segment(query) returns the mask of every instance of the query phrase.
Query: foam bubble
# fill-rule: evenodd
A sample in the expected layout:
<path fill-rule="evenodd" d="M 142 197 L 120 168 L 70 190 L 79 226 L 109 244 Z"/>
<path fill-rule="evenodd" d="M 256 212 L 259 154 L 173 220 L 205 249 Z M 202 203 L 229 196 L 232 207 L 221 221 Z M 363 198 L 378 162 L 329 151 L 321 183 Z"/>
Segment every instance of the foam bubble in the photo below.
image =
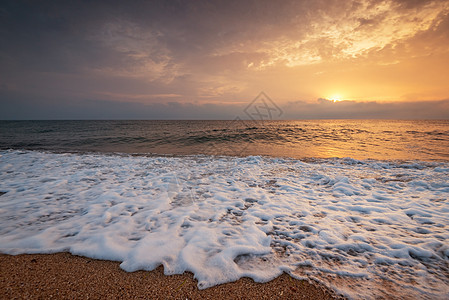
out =
<path fill-rule="evenodd" d="M 192 271 L 201 289 L 247 276 L 264 283 L 285 271 L 296 277 L 317 280 L 345 295 L 360 298 L 371 298 L 378 293 L 400 297 L 447 297 L 449 292 L 449 250 L 448 246 L 449 204 L 448 163 L 365 161 L 346 159 L 315 160 L 308 163 L 296 160 L 256 157 L 234 158 L 200 156 L 196 157 L 157 157 L 80 154 L 58 154 L 39 152 L 1 151 L 0 161 L 0 251 L 8 254 L 31 253 L 49 253 L 65 251 L 94 258 L 120 261 L 125 271 L 151 270 L 162 264 L 167 275 Z"/>

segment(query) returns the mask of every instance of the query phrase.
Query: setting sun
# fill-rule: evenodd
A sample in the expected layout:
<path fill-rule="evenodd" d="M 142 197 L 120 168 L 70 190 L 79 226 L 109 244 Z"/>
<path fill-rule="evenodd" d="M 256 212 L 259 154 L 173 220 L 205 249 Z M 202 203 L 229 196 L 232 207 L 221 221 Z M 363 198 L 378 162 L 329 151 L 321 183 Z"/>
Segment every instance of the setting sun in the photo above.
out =
<path fill-rule="evenodd" d="M 336 94 L 337 95 L 334 95 L 328 98 L 330 100 L 334 102 L 337 102 L 342 101 L 342 97 L 340 95 Z"/>

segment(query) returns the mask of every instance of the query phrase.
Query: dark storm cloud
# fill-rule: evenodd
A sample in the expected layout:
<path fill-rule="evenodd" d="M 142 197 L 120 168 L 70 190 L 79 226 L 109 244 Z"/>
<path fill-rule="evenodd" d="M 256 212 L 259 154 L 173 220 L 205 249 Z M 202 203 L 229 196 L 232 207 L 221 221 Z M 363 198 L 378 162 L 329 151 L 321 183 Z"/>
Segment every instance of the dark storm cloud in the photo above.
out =
<path fill-rule="evenodd" d="M 230 48 L 234 45 L 272 39 L 279 35 L 281 28 L 284 35 L 298 39 L 311 29 L 311 22 L 322 17 L 343 13 L 350 15 L 360 4 L 356 1 L 284 1 L 280 3 L 275 1 L 109 1 L 102 2 L 86 1 L 7 1 L 1 7 L 1 37 L 4 42 L 0 48 L 4 64 L 8 60 L 27 67 L 42 70 L 59 70 L 74 71 L 81 67 L 94 67 L 125 64 L 127 55 L 133 50 L 127 49 L 118 50 L 104 42 L 116 38 L 117 43 L 122 38 L 131 43 L 153 38 L 159 42 L 158 46 L 170 52 L 175 62 L 182 62 L 192 57 L 196 63 L 196 57 L 213 54 L 217 49 Z M 397 4 L 407 9 L 424 6 L 431 1 L 414 1 L 396 0 Z M 359 18 L 361 24 L 379 23 L 373 19 Z M 161 33 L 154 37 L 142 33 L 147 31 Z M 374 4 L 380 1 L 370 1 Z"/>
<path fill-rule="evenodd" d="M 280 7 L 272 1 L 216 1 L 212 3 L 205 1 L 137 1 L 133 2 L 113 1 L 102 2 L 8 1 L 1 6 L 2 15 L 0 37 L 3 42 L 0 46 L 1 77 L 4 87 L 14 87 L 23 91 L 28 90 L 37 98 L 60 96 L 64 98 L 68 89 L 76 93 L 107 92 L 121 90 L 121 94 L 179 92 L 188 97 L 198 96 L 198 89 L 212 91 L 214 87 L 207 75 L 217 75 L 217 70 L 239 70 L 245 60 L 262 60 L 264 53 L 241 53 L 235 52 L 215 53 L 217 49 L 229 47 L 242 41 L 250 42 L 260 38 L 264 29 L 273 24 L 281 25 L 295 15 L 289 3 Z M 268 13 L 276 9 L 284 16 Z M 274 35 L 267 30 L 263 35 Z M 220 78 L 214 80 L 224 81 Z"/>
<path fill-rule="evenodd" d="M 290 11 L 286 5 L 281 9 L 273 1 L 242 1 L 215 1 L 214 3 L 206 1 L 132 1 L 128 2 L 118 1 L 93 2 L 87 1 L 48 1 L 8 1 L 2 5 L 1 35 L 3 42 L 1 48 L 3 58 L 12 60 L 25 66 L 45 70 L 52 68 L 71 70 L 76 69 L 80 63 L 97 65 L 114 63 L 111 57 L 117 54 L 115 49 L 104 45 L 102 39 L 114 38 L 114 34 L 119 38 L 128 38 L 136 42 L 148 38 L 136 32 L 132 33 L 133 28 L 141 31 L 152 30 L 162 33 L 156 38 L 179 57 L 192 55 L 192 50 L 197 54 L 208 53 L 221 44 L 225 45 L 236 37 L 246 40 L 253 34 L 256 40 L 259 31 L 274 21 L 278 26 L 290 18 L 281 18 L 267 12 L 276 9 L 285 16 Z M 108 24 L 117 24 L 115 32 L 106 32 Z"/>
<path fill-rule="evenodd" d="M 23 68 L 29 71 L 38 71 L 49 72 L 53 71 L 66 72 L 76 71 L 82 63 L 93 63 L 104 59 L 101 49 L 97 49 L 84 37 L 90 25 L 94 25 L 91 20 L 92 17 L 86 11 L 75 5 L 63 5 L 57 7 L 53 4 L 39 1 L 32 2 L 13 1 L 5 3 L 2 8 L 3 14 L 1 21 L 1 38 L 3 42 L 0 47 L 2 58 L 2 64 L 17 69 Z"/>
<path fill-rule="evenodd" d="M 258 44 L 262 41 L 269 42 L 281 35 L 297 39 L 301 38 L 312 28 L 310 22 L 323 16 L 344 12 L 349 14 L 357 5 L 351 2 L 330 1 L 253 1 L 116 1 L 94 2 L 88 1 L 74 2 L 50 1 L 10 1 L 2 6 L 1 37 L 5 41 L 0 48 L 3 59 L 2 63 L 13 62 L 15 67 L 22 66 L 28 70 L 74 72 L 83 68 L 124 67 L 132 63 L 132 52 L 137 49 L 148 50 L 145 43 L 156 43 L 157 50 L 167 53 L 172 63 L 181 64 L 198 63 L 198 59 L 202 57 L 218 59 L 227 55 L 240 53 L 239 62 L 251 57 L 252 53 L 232 50 L 242 44 Z M 116 44 L 123 42 L 122 49 Z M 219 55 L 222 49 L 226 55 Z M 146 34 L 153 31 L 154 35 Z"/>

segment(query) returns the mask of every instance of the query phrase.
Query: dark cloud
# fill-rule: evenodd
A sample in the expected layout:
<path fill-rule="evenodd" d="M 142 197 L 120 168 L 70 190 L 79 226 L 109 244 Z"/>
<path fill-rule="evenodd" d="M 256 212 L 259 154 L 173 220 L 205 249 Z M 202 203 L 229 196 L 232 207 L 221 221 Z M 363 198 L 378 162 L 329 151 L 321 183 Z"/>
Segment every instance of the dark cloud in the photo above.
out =
<path fill-rule="evenodd" d="M 244 103 L 234 104 L 200 104 L 180 102 L 171 100 L 160 103 L 145 104 L 133 102 L 107 101 L 96 99 L 84 99 L 80 101 L 69 100 L 63 103 L 54 99 L 36 102 L 33 98 L 21 95 L 16 95 L 2 91 L 0 95 L 0 119 L 125 119 L 200 119 L 204 120 L 219 119 L 233 119 L 237 118 L 246 119 L 245 108 L 251 103 L 251 99 Z M 302 101 L 293 101 L 282 105 L 278 103 L 283 113 L 277 119 L 449 119 L 449 100 L 431 101 L 401 102 L 378 103 L 374 101 L 367 102 L 344 101 L 336 102 L 321 98 L 314 102 Z"/>
<path fill-rule="evenodd" d="M 63 103 L 54 99 L 36 102 L 35 99 L 25 96 L 15 96 L 4 92 L 0 94 L 0 119 L 7 120 L 27 119 L 36 120 L 44 119 L 57 120 L 65 119 L 72 120 L 88 120 L 97 119 L 101 120 L 120 119 L 188 119 L 202 119 L 206 120 L 217 119 L 233 119 L 240 114 L 243 114 L 244 106 L 239 105 L 207 104 L 180 103 L 175 101 L 161 103 L 145 104 L 133 102 L 107 101 L 95 99 L 86 99 L 74 101 L 71 99 Z"/>
<path fill-rule="evenodd" d="M 286 112 L 283 118 L 288 119 L 381 119 L 449 119 L 449 100 L 431 101 L 401 102 L 393 102 L 381 103 L 373 101 L 367 102 L 343 101 L 335 102 L 325 99 L 319 99 L 314 103 L 302 101 L 290 102 L 282 108 Z"/>

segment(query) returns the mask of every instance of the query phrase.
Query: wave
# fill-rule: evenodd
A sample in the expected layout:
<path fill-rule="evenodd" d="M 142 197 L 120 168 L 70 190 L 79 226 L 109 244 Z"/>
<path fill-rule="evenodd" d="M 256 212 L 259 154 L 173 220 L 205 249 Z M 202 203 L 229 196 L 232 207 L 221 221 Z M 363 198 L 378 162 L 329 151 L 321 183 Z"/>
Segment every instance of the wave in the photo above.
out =
<path fill-rule="evenodd" d="M 444 162 L 357 160 L 352 158 L 303 160 L 250 156 L 246 157 L 180 156 L 175 157 L 55 153 L 9 150 L 0 152 L 0 222 L 0 251 L 8 254 L 69 251 L 73 254 L 122 262 L 121 266 L 125 271 L 151 270 L 162 264 L 166 274 L 193 272 L 200 288 L 236 280 L 241 277 L 250 277 L 259 282 L 266 282 L 286 271 L 293 276 L 322 282 L 345 296 L 368 299 L 383 292 L 385 297 L 446 297 L 449 293 L 449 249 L 448 245 L 449 207 L 449 164 Z"/>
<path fill-rule="evenodd" d="M 80 151 L 142 153 L 175 154 L 212 154 L 237 156 L 260 155 L 301 158 L 310 157 L 344 157 L 349 156 L 360 159 L 383 159 L 387 157 L 393 159 L 443 160 L 449 161 L 447 150 L 449 143 L 448 123 L 443 121 L 386 121 L 378 120 L 356 121 L 347 120 L 283 121 L 269 121 L 263 122 L 236 120 L 234 121 L 48 121 L 0 122 L 0 149 L 19 149 L 75 152 Z"/>

